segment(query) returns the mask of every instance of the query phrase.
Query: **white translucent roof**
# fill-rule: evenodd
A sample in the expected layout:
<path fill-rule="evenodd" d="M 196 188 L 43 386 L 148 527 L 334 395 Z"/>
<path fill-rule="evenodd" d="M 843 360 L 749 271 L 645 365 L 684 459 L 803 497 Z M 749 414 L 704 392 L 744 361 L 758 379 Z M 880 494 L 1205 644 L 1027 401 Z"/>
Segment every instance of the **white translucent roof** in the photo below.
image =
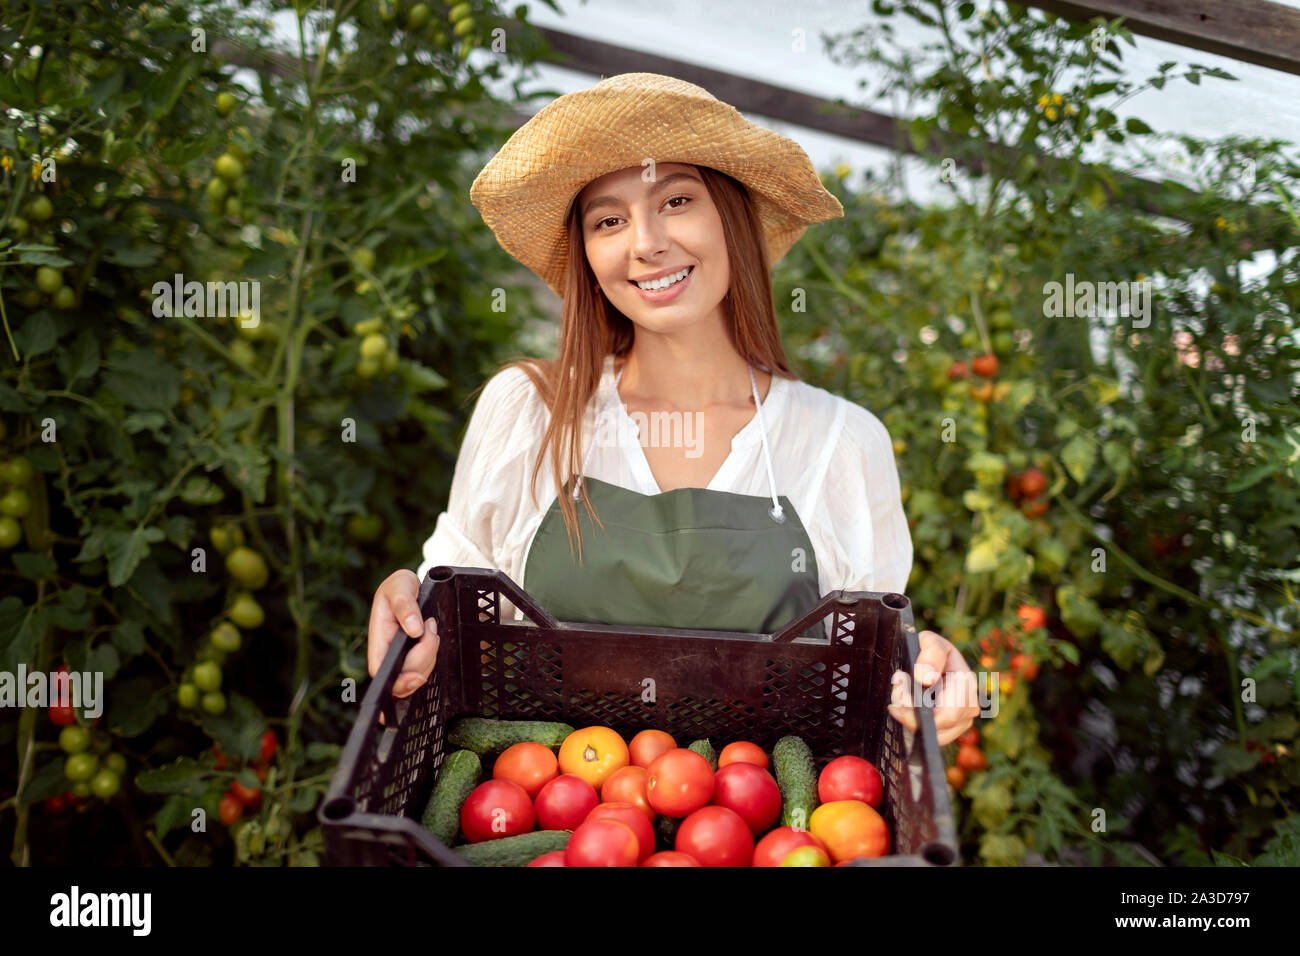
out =
<path fill-rule="evenodd" d="M 558 1 L 564 16 L 533 0 L 527 4 L 529 18 L 535 25 L 696 64 L 828 99 L 842 97 L 850 104 L 892 115 L 905 113 L 905 104 L 878 100 L 875 91 L 884 75 L 872 64 L 841 65 L 831 62 L 821 38 L 882 23 L 866 0 L 663 0 L 649 5 L 641 0 Z M 1125 79 L 1141 82 L 1155 74 L 1161 62 L 1178 61 L 1177 74 L 1190 64 L 1217 67 L 1237 77 L 1236 82 L 1206 77 L 1196 86 L 1181 78 L 1130 98 L 1116 111 L 1121 121 L 1135 115 L 1156 131 L 1212 139 L 1231 135 L 1284 138 L 1300 144 L 1300 76 L 1137 35 L 1135 48 L 1121 41 Z M 896 159 L 891 150 L 747 113 L 747 118 L 799 141 L 820 171 L 844 162 L 856 171 L 867 168 L 883 171 Z M 536 67 L 538 80 L 523 87 L 570 92 L 592 86 L 600 77 L 542 63 Z M 1108 157 L 1113 166 L 1140 174 L 1146 171 L 1138 150 L 1097 138 L 1087 159 Z M 889 18 L 896 42 L 916 51 L 940 35 L 899 13 Z M 907 191 L 918 199 L 939 198 L 932 166 L 910 159 L 905 160 Z M 804 30 L 806 52 L 794 52 L 795 30 Z M 1300 0 L 1274 0 L 1299 10 Z M 507 96 L 505 83 L 495 89 Z M 990 4 L 978 1 L 980 11 Z"/>

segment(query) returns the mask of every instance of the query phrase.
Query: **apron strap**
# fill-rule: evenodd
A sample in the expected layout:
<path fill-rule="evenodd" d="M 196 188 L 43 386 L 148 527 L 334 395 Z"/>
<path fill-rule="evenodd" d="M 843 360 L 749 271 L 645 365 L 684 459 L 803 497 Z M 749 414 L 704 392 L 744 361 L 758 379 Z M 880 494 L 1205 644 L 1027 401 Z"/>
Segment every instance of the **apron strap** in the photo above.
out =
<path fill-rule="evenodd" d="M 783 523 L 785 519 L 784 513 L 777 496 L 774 475 L 763 415 L 763 403 L 758 394 L 752 366 L 747 363 L 758 419 L 766 469 L 769 480 L 769 487 L 773 502 L 773 508 L 769 510 L 769 514 L 776 523 Z M 582 472 L 576 477 L 573 494 L 574 500 L 579 500 L 582 478 L 586 474 L 591 455 L 596 443 L 594 435 L 593 439 L 584 458 Z M 616 377 L 613 390 L 616 398 L 618 385 L 626 368 L 625 364 Z M 602 409 L 597 418 L 597 431 L 606 409 Z"/>

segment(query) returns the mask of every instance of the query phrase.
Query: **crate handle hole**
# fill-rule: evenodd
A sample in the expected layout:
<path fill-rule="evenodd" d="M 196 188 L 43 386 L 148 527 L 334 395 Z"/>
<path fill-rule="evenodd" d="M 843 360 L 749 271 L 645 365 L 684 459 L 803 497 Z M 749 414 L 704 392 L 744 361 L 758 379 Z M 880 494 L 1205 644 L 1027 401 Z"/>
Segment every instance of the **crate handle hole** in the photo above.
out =
<path fill-rule="evenodd" d="M 955 861 L 955 854 L 952 848 L 945 844 L 937 842 L 929 842 L 922 847 L 921 854 L 922 858 L 929 864 L 937 866 L 951 866 Z"/>
<path fill-rule="evenodd" d="M 326 803 L 322 811 L 326 818 L 335 821 L 346 819 L 355 811 L 355 801 L 349 797 L 338 797 Z"/>
<path fill-rule="evenodd" d="M 900 610 L 906 609 L 910 603 L 909 599 L 902 594 L 894 593 L 888 593 L 882 599 L 882 603 L 891 609 Z"/>
<path fill-rule="evenodd" d="M 431 569 L 426 575 L 436 582 L 450 581 L 455 575 L 454 570 L 449 566 L 438 566 Z"/>

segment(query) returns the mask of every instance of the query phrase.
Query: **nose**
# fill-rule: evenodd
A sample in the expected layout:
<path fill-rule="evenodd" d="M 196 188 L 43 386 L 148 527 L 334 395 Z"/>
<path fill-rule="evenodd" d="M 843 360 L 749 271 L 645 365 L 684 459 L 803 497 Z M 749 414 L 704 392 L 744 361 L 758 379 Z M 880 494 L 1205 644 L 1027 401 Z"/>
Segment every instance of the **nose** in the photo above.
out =
<path fill-rule="evenodd" d="M 666 251 L 669 244 L 667 228 L 663 220 L 652 212 L 639 208 L 632 212 L 632 217 L 628 231 L 632 238 L 632 247 L 631 252 L 634 257 L 643 261 L 651 262 L 661 257 Z"/>

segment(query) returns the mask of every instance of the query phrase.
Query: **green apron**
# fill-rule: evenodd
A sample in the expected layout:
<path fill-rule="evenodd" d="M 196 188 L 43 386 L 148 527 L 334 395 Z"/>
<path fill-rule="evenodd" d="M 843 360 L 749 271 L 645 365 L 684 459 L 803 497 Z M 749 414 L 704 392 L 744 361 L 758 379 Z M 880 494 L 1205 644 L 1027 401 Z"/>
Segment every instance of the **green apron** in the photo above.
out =
<path fill-rule="evenodd" d="M 822 598 L 812 542 L 788 498 L 776 495 L 760 400 L 751 367 L 750 371 L 772 496 L 768 498 L 701 488 L 679 488 L 649 496 L 580 474 L 578 482 L 586 481 L 592 506 L 604 526 L 603 532 L 580 507 L 577 513 L 583 548 L 581 567 L 571 551 L 557 495 L 538 528 L 525 561 L 523 588 L 559 621 L 772 633 L 806 612 Z M 824 639 L 823 621 L 808 630 L 808 635 Z M 583 467 L 583 474 L 595 443 L 594 438 Z M 581 484 L 574 484 L 573 497 L 577 500 Z"/>

